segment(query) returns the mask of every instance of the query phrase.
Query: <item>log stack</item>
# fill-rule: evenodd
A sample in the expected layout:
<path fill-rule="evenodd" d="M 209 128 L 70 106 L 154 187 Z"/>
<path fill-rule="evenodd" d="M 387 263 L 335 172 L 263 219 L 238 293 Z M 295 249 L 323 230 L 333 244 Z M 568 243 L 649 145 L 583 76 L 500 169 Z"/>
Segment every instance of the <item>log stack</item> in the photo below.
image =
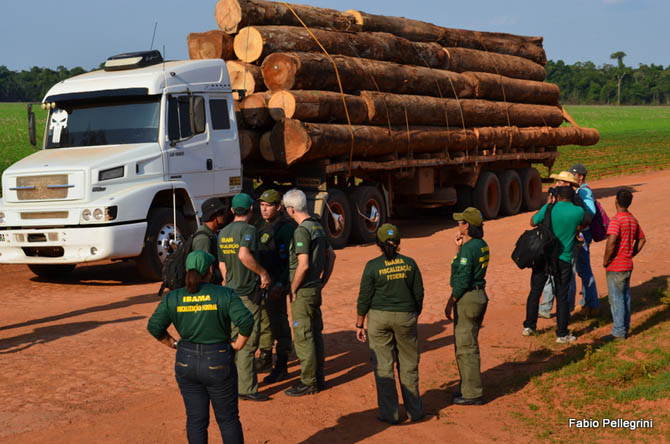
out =
<path fill-rule="evenodd" d="M 485 151 L 517 152 L 569 144 L 590 145 L 597 143 L 599 135 L 596 130 L 574 126 L 561 128 L 565 117 L 558 102 L 559 90 L 556 85 L 544 82 L 546 57 L 541 38 L 454 29 L 404 18 L 375 15 L 353 10 L 343 11 L 263 0 L 218 0 L 214 14 L 220 30 L 188 35 L 190 58 L 221 58 L 226 59 L 233 89 L 246 90 L 245 96 L 236 106 L 245 134 L 242 150 L 244 157 L 278 166 L 288 166 L 321 159 L 347 159 L 370 160 L 391 154 L 402 156 L 416 153 Z"/>

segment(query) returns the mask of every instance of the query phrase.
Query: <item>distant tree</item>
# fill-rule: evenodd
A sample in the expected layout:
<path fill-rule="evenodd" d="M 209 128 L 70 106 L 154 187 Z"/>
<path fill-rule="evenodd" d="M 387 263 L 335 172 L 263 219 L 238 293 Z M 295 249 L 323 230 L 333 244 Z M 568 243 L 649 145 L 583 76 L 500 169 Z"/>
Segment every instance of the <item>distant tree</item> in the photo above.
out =
<path fill-rule="evenodd" d="M 626 52 L 620 51 L 611 54 L 609 59 L 616 59 L 618 64 L 619 73 L 617 75 L 618 84 L 617 95 L 617 104 L 620 105 L 621 103 L 621 90 L 623 78 L 626 76 L 626 68 L 623 62 L 623 58 L 627 56 Z"/>

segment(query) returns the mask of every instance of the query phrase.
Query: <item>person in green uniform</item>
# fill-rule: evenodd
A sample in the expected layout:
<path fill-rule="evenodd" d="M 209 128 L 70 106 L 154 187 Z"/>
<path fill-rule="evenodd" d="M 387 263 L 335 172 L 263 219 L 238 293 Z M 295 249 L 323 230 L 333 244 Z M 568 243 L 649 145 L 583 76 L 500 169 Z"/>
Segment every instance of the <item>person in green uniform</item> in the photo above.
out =
<path fill-rule="evenodd" d="M 213 269 L 212 284 L 221 284 L 223 279 L 219 268 L 218 261 L 217 232 L 225 225 L 225 216 L 227 209 L 226 205 L 218 198 L 209 198 L 201 205 L 201 219 L 203 223 L 198 229 L 194 235 L 191 246 L 191 251 L 201 250 L 210 253 L 215 257 L 215 261 Z"/>
<path fill-rule="evenodd" d="M 288 319 L 286 298 L 289 288 L 289 248 L 295 228 L 294 223 L 281 214 L 281 195 L 278 191 L 271 189 L 263 192 L 259 198 L 260 211 L 262 218 L 256 223 L 259 239 L 259 264 L 269 272 L 272 280 L 261 314 L 260 360 L 261 366 L 257 367 L 257 371 L 264 371 L 268 364 L 272 371 L 263 379 L 263 383 L 272 383 L 288 378 L 287 368 L 288 357 L 292 349 L 291 332 Z M 277 359 L 274 368 L 272 368 L 272 347 L 275 340 L 277 341 L 276 350 Z"/>
<path fill-rule="evenodd" d="M 240 399 L 256 401 L 265 401 L 269 399 L 267 395 L 258 392 L 258 383 L 255 362 L 255 354 L 259 344 L 260 320 L 260 308 L 264 291 L 270 283 L 270 277 L 268 273 L 257 261 L 258 243 L 256 228 L 248 223 L 252 215 L 252 209 L 253 201 L 250 196 L 241 192 L 232 198 L 231 205 L 234 216 L 233 222 L 222 229 L 219 234 L 218 240 L 220 269 L 224 279 L 223 284 L 232 289 L 238 294 L 244 304 L 254 316 L 254 329 L 244 349 L 237 353 L 235 358 L 238 374 L 238 390 Z"/>
<path fill-rule="evenodd" d="M 413 259 L 398 253 L 400 237 L 397 227 L 390 224 L 384 224 L 377 230 L 377 243 L 383 254 L 367 263 L 362 276 L 357 304 L 356 338 L 361 342 L 367 341 L 364 322 L 367 315 L 367 334 L 374 371 L 379 409 L 378 420 L 396 425 L 399 421 L 399 406 L 394 374 L 394 365 L 397 365 L 403 399 L 406 411 L 411 421 L 418 421 L 424 417 L 424 411 L 419 392 L 418 375 L 419 354 L 418 341 L 417 320 L 422 310 L 424 293 L 421 272 Z"/>
<path fill-rule="evenodd" d="M 304 396 L 325 389 L 325 378 L 324 371 L 325 357 L 322 333 L 323 325 L 321 310 L 321 292 L 332 272 L 335 259 L 335 254 L 323 228 L 307 211 L 307 198 L 301 190 L 293 189 L 285 194 L 282 201 L 287 213 L 297 224 L 289 250 L 290 287 L 289 299 L 291 304 L 294 344 L 301 367 L 301 379 L 297 385 L 285 391 L 288 396 Z"/>
<path fill-rule="evenodd" d="M 186 287 L 174 290 L 164 296 L 148 322 L 147 328 L 151 335 L 167 346 L 176 349 L 175 376 L 184 401 L 187 418 L 186 429 L 189 443 L 207 443 L 210 402 L 225 443 L 243 443 L 243 433 L 238 413 L 237 372 L 234 362 L 234 350 L 241 350 L 245 345 L 253 329 L 253 316 L 231 289 L 209 283 L 213 270 L 214 256 L 199 249 L 188 254 L 186 261 Z M 179 342 L 166 331 L 170 324 L 174 325 L 181 338 Z M 235 340 L 231 343 L 231 321 L 236 325 L 239 332 Z"/>
<path fill-rule="evenodd" d="M 460 390 L 453 395 L 452 403 L 462 405 L 479 405 L 483 403 L 483 390 L 481 380 L 478 334 L 487 308 L 488 300 L 485 290 L 485 277 L 489 262 L 489 247 L 483 239 L 483 218 L 481 212 L 473 207 L 467 207 L 463 213 L 454 213 L 453 217 L 458 223 L 458 231 L 455 241 L 458 251 L 451 264 L 451 282 L 452 292 L 445 309 L 446 318 L 451 320 L 453 311 L 456 360 L 460 376 Z"/>

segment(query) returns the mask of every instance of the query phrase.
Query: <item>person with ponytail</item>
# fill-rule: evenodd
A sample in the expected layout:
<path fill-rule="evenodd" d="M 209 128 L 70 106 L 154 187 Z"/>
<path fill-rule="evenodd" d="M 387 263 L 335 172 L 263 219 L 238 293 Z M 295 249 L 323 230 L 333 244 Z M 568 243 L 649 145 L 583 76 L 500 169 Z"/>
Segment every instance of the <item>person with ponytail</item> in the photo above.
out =
<path fill-rule="evenodd" d="M 243 348 L 252 332 L 254 319 L 237 294 L 231 289 L 210 283 L 215 257 L 208 252 L 197 250 L 187 255 L 185 288 L 174 290 L 165 295 L 148 322 L 147 329 L 154 337 L 167 346 L 176 350 L 175 373 L 177 382 L 183 398 L 187 415 L 186 430 L 189 443 L 208 443 L 209 410 L 212 405 L 224 443 L 243 443 L 243 434 L 238 412 L 238 392 L 237 371 L 234 361 L 235 352 Z M 166 331 L 172 323 L 182 339 L 177 340 Z M 239 333 L 232 341 L 231 334 L 231 322 L 237 326 Z"/>
<path fill-rule="evenodd" d="M 377 230 L 377 243 L 383 254 L 367 263 L 362 276 L 357 304 L 356 337 L 361 342 L 368 340 L 374 370 L 379 410 L 377 418 L 381 421 L 396 425 L 400 421 L 398 397 L 395 382 L 394 365 L 397 364 L 398 372 L 405 409 L 411 421 L 420 421 L 425 415 L 419 392 L 418 370 L 419 356 L 417 320 L 422 310 L 424 294 L 421 272 L 413 259 L 399 253 L 400 236 L 396 225 L 384 224 Z M 367 334 L 364 323 L 367 316 Z"/>

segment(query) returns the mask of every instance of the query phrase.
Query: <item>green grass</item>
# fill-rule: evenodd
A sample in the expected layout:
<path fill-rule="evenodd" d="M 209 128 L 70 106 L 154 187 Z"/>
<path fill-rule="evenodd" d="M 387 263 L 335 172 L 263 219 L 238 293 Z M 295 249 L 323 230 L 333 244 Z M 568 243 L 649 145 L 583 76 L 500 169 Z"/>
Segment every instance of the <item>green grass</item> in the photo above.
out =
<path fill-rule="evenodd" d="M 32 146 L 29 141 L 27 113 L 25 103 L 0 103 L 0 174 L 9 166 L 15 162 L 41 148 L 44 131 L 46 115 L 46 111 L 41 109 L 40 105 L 33 105 L 33 111 L 35 114 L 37 147 Z"/>

